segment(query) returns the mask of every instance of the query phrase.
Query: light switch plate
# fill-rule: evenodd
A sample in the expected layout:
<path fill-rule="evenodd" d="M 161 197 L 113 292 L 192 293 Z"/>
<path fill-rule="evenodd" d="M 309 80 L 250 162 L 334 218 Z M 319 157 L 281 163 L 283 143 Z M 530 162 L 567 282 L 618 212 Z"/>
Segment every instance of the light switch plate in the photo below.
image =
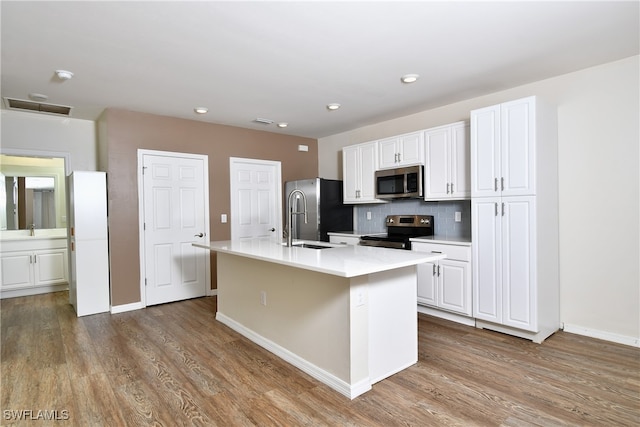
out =
<path fill-rule="evenodd" d="M 221 223 L 227 223 L 227 214 L 221 214 Z"/>

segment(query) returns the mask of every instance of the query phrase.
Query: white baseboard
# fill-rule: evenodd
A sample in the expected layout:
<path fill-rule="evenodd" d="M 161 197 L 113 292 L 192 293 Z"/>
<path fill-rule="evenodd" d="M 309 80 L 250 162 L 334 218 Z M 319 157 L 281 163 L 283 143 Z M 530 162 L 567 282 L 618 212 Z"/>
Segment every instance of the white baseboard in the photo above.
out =
<path fill-rule="evenodd" d="M 562 329 L 566 332 L 612 342 L 635 347 L 640 347 L 640 339 L 638 338 L 630 337 L 604 331 L 597 330 L 576 325 L 564 323 Z"/>
<path fill-rule="evenodd" d="M 216 312 L 216 319 L 227 326 L 294 366 L 326 385 L 347 397 L 352 399 L 368 391 L 372 388 L 370 379 L 367 378 L 355 384 L 351 385 L 288 350 L 258 334 L 239 323 L 219 312 Z"/>
<path fill-rule="evenodd" d="M 0 294 L 0 299 L 22 297 L 55 292 L 68 290 L 68 284 L 64 283 L 62 284 L 52 285 L 48 285 L 36 287 L 8 290 L 3 290 Z"/>
<path fill-rule="evenodd" d="M 217 296 L 218 292 L 218 290 L 216 289 L 207 289 L 206 294 L 206 296 Z"/>
<path fill-rule="evenodd" d="M 435 309 L 418 304 L 417 309 L 418 312 L 451 321 L 469 326 L 475 327 L 476 322 L 474 318 L 445 311 Z"/>
<path fill-rule="evenodd" d="M 131 311 L 137 310 L 145 308 L 142 303 L 143 302 L 137 302 L 135 303 L 125 304 L 116 306 L 112 306 L 110 311 L 112 315 L 113 314 L 121 313 Z"/>

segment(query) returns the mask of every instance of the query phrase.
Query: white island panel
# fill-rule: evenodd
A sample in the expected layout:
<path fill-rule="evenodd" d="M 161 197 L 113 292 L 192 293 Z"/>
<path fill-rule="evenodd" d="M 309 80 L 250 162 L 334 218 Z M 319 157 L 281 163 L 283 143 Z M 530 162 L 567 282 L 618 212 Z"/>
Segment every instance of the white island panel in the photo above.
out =
<path fill-rule="evenodd" d="M 283 246 L 278 242 L 266 239 L 256 239 L 252 241 L 213 242 L 209 245 L 197 245 L 217 252 L 218 292 L 218 310 L 216 319 L 351 399 L 371 389 L 372 384 L 398 372 L 417 362 L 417 287 L 416 264 L 442 259 L 444 255 L 378 248 L 341 246 L 322 250 Z"/>

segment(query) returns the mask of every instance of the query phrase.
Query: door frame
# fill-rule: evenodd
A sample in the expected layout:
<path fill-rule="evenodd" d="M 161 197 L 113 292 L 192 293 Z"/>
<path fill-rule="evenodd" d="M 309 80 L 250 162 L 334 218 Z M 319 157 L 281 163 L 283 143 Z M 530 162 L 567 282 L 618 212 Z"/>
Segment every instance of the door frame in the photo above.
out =
<path fill-rule="evenodd" d="M 233 166 L 237 163 L 250 163 L 268 166 L 275 166 L 276 171 L 274 179 L 277 183 L 276 190 L 276 196 L 277 200 L 276 205 L 276 228 L 275 235 L 281 238 L 283 225 L 282 220 L 283 216 L 282 205 L 282 197 L 283 187 L 281 167 L 281 162 L 268 160 L 246 158 L 234 157 L 229 157 L 229 163 L 230 195 L 230 234 L 232 241 L 236 235 L 237 237 L 237 222 L 232 220 L 234 217 L 234 211 L 236 188 L 236 183 L 232 175 Z"/>
<path fill-rule="evenodd" d="M 145 155 L 176 157 L 196 159 L 203 160 L 204 194 L 205 199 L 204 204 L 205 224 L 204 224 L 206 236 L 211 236 L 210 231 L 210 223 L 209 200 L 210 200 L 209 187 L 208 155 L 143 149 L 137 149 L 137 179 L 138 201 L 138 219 L 139 241 L 139 247 L 140 301 L 141 308 L 146 308 L 146 291 L 145 280 L 146 274 L 145 255 L 144 216 L 144 194 L 143 171 L 143 159 Z M 211 262 L 209 258 L 205 264 L 205 295 L 208 296 L 212 295 L 210 274 L 211 266 Z"/>

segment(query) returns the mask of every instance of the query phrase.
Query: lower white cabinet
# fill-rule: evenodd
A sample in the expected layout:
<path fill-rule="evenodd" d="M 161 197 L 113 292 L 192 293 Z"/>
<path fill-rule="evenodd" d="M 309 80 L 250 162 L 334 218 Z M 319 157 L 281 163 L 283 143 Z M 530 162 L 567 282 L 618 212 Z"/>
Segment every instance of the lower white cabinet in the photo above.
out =
<path fill-rule="evenodd" d="M 329 233 L 329 242 L 336 244 L 355 245 L 359 244 L 360 239 L 359 235 L 352 235 L 340 234 L 336 233 L 336 234 Z"/>
<path fill-rule="evenodd" d="M 39 288 L 47 288 L 53 285 L 66 285 L 68 281 L 68 257 L 66 239 L 31 239 L 23 239 L 25 240 L 7 241 L 2 242 L 2 252 L 0 252 L 0 288 L 3 296 L 17 296 L 33 294 Z M 19 290 L 27 291 L 20 294 Z M 11 291 L 17 291 L 11 294 L 7 293 Z M 50 291 L 48 288 L 43 291 Z"/>
<path fill-rule="evenodd" d="M 467 245 L 414 242 L 412 244 L 412 251 L 447 254 L 447 258 L 434 263 L 425 263 L 418 265 L 418 300 L 419 304 L 468 316 L 472 314 L 471 254 L 471 248 Z"/>
<path fill-rule="evenodd" d="M 472 200 L 473 280 L 474 304 L 473 313 L 479 327 L 485 327 L 529 339 L 539 343 L 559 328 L 559 307 L 557 230 L 548 231 L 536 225 L 547 212 L 540 212 L 536 196 L 511 196 L 513 197 L 479 198 Z"/>

